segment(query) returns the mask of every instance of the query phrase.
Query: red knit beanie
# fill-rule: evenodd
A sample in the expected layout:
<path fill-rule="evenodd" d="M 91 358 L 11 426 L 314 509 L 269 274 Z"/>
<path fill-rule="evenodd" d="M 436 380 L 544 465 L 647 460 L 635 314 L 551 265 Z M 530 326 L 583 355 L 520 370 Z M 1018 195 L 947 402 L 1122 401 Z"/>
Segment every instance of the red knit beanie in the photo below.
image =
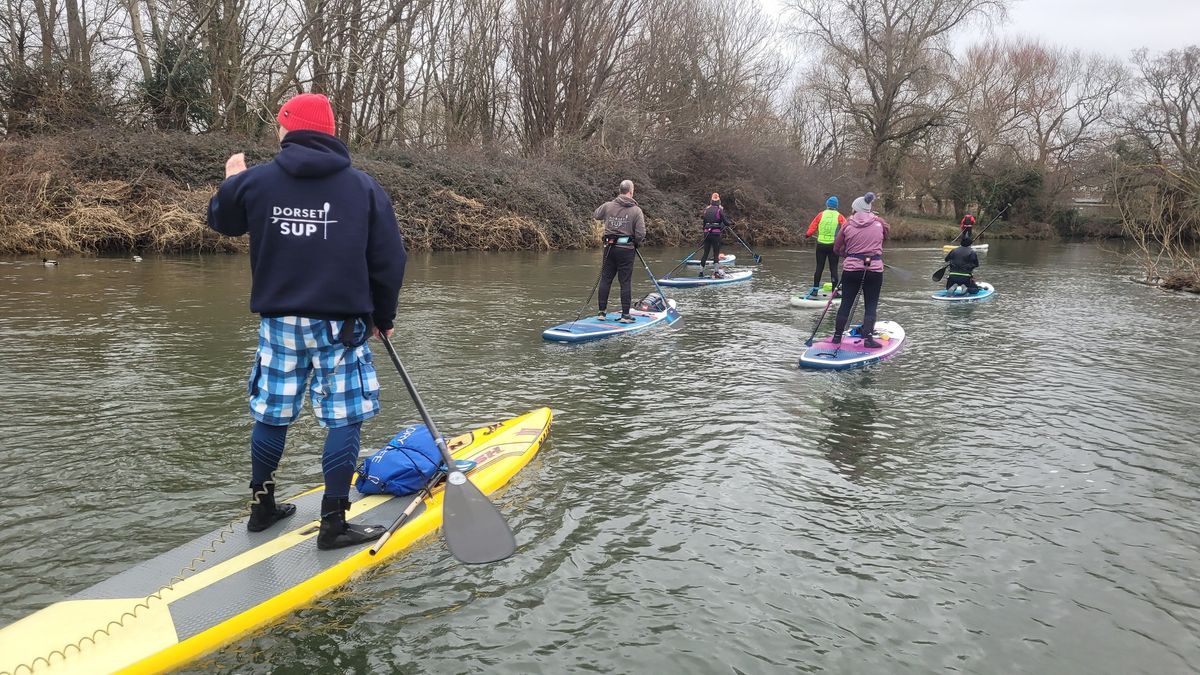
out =
<path fill-rule="evenodd" d="M 321 94 L 306 93 L 295 96 L 284 103 L 277 116 L 277 120 L 286 131 L 311 130 L 335 136 L 335 120 L 331 105 L 327 97 Z"/>

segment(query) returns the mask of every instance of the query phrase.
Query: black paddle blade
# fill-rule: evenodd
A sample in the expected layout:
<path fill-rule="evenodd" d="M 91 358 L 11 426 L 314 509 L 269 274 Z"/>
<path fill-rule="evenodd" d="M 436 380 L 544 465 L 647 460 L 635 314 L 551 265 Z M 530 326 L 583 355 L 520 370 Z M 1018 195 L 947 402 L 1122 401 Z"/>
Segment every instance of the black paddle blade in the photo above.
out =
<path fill-rule="evenodd" d="M 944 277 L 947 267 L 943 267 L 933 273 L 932 278 L 933 281 L 940 281 Z"/>
<path fill-rule="evenodd" d="M 443 505 L 443 535 L 449 550 L 456 559 L 467 564 L 480 564 L 494 562 L 510 557 L 516 550 L 515 538 L 511 529 L 498 510 L 462 472 L 453 472 L 446 482 Z"/>

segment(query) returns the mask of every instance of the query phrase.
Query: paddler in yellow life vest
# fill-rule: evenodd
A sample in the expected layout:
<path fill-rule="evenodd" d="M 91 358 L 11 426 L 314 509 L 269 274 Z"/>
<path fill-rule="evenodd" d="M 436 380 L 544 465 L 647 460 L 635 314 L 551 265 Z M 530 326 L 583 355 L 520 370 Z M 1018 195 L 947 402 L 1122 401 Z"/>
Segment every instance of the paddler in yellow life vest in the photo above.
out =
<path fill-rule="evenodd" d="M 814 217 L 809 226 L 806 233 L 805 238 L 817 235 L 816 258 L 816 267 L 813 280 L 813 285 L 806 297 L 810 299 L 817 297 L 821 284 L 821 280 L 826 262 L 828 261 L 832 279 L 833 289 L 837 289 L 839 283 L 838 270 L 838 256 L 834 253 L 833 246 L 838 228 L 845 223 L 845 218 L 837 210 L 839 202 L 837 196 L 830 196 L 826 202 L 826 209 Z"/>

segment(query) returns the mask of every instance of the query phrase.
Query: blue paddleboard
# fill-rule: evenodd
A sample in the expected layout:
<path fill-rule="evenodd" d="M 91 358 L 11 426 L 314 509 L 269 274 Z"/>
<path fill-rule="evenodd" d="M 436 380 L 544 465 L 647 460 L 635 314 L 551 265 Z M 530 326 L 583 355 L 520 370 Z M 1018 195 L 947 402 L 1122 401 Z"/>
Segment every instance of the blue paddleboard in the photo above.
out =
<path fill-rule="evenodd" d="M 659 285 L 671 287 L 695 287 L 727 284 L 741 282 L 750 280 L 754 272 L 752 268 L 747 270 L 730 271 L 724 278 L 711 276 L 699 277 L 666 277 L 658 280 Z"/>
<path fill-rule="evenodd" d="M 985 282 L 976 284 L 980 288 L 979 292 L 974 294 L 954 294 L 945 289 L 931 294 L 933 299 L 945 302 L 975 302 L 987 299 L 991 297 L 995 294 L 995 290 L 993 286 Z"/>
<path fill-rule="evenodd" d="M 671 325 L 682 319 L 673 300 L 668 300 L 668 310 L 661 312 L 645 312 L 634 309 L 630 314 L 636 320 L 632 323 L 618 323 L 619 312 L 608 313 L 602 321 L 595 315 L 554 326 L 543 331 L 542 335 L 545 340 L 570 343 L 586 342 L 644 330 L 659 325 Z"/>

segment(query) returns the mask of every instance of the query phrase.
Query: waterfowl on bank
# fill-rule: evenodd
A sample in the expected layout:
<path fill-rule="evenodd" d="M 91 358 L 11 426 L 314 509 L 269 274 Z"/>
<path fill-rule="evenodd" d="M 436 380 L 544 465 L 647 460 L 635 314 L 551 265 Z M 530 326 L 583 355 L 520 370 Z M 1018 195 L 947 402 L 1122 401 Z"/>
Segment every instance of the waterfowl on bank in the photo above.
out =
<path fill-rule="evenodd" d="M 57 266 L 59 261 L 53 260 L 49 260 L 44 257 L 42 261 L 44 266 L 49 267 Z"/>

